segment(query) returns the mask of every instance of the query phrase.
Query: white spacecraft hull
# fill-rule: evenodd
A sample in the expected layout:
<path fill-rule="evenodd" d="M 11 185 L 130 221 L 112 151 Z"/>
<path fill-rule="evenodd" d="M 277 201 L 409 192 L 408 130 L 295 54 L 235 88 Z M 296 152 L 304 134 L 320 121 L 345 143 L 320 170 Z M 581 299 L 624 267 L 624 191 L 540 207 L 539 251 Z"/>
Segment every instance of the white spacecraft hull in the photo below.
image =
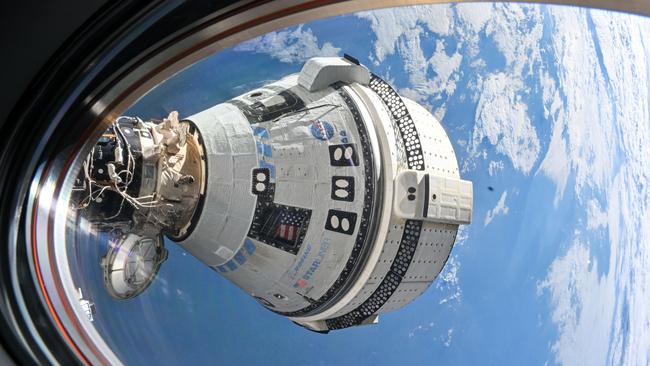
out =
<path fill-rule="evenodd" d="M 201 135 L 207 168 L 202 212 L 197 215 L 191 231 L 178 244 L 254 297 L 269 309 L 315 331 L 324 331 L 375 322 L 378 314 L 400 308 L 423 293 L 442 269 L 454 243 L 459 224 L 470 223 L 472 203 L 472 184 L 460 179 L 456 157 L 448 137 L 439 122 L 417 103 L 400 97 L 389 85 L 352 60 L 339 58 L 316 58 L 309 60 L 301 72 L 255 90 L 187 118 Z"/>

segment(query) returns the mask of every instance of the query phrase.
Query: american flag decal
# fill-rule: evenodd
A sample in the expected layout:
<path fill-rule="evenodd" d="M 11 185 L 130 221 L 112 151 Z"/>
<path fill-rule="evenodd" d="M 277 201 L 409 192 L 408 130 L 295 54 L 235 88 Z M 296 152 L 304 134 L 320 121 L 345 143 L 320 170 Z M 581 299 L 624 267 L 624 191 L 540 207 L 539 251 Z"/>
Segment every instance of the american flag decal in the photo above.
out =
<path fill-rule="evenodd" d="M 254 218 L 250 228 L 248 236 L 261 242 L 286 251 L 295 255 L 300 248 L 304 239 L 310 220 L 311 214 L 311 210 L 299 207 L 287 206 L 274 203 L 267 200 L 268 196 L 260 193 L 258 200 Z M 268 191 L 272 200 L 274 191 L 272 183 Z"/>
<path fill-rule="evenodd" d="M 289 241 L 293 241 L 296 237 L 297 228 L 295 226 L 291 225 L 284 224 L 280 224 L 277 229 L 276 232 L 276 237 L 284 239 Z"/>
<path fill-rule="evenodd" d="M 280 238 L 288 241 L 293 242 L 297 239 L 299 231 L 299 226 L 302 220 L 299 212 L 292 212 L 284 211 L 279 215 L 279 219 L 275 234 L 276 238 Z"/>

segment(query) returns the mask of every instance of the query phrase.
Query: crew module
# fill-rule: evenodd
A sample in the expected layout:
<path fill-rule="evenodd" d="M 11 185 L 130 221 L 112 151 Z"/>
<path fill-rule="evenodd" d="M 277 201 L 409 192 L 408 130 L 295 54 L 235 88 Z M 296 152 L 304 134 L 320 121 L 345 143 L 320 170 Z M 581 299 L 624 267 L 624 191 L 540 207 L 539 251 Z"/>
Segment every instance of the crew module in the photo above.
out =
<path fill-rule="evenodd" d="M 164 235 L 259 301 L 266 308 L 310 330 L 321 332 L 377 322 L 379 314 L 401 308 L 422 294 L 442 270 L 454 243 L 459 225 L 470 223 L 473 199 L 471 182 L 461 180 L 454 150 L 441 124 L 420 105 L 399 95 L 388 83 L 370 72 L 354 58 L 347 56 L 308 59 L 302 71 L 180 120 L 176 111 L 161 121 L 143 121 L 136 117 L 120 117 L 106 130 L 86 160 L 75 185 L 74 207 L 111 239 L 110 249 L 101 262 L 106 290 L 117 299 L 130 299 L 145 290 L 168 255 L 162 239 Z"/>

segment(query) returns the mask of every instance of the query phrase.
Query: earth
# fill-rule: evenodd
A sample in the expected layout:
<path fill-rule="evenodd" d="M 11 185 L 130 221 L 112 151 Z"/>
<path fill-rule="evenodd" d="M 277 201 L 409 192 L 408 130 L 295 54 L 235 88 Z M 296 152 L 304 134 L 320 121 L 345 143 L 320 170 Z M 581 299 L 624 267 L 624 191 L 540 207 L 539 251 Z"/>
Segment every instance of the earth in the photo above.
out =
<path fill-rule="evenodd" d="M 384 9 L 329 18 L 269 33 L 213 55 L 178 74 L 149 92 L 124 114 L 161 119 L 174 109 L 185 117 L 300 69 L 310 56 L 351 54 L 397 89 L 400 94 L 421 103 L 441 121 L 454 145 L 463 178 L 474 182 L 473 224 L 463 227 L 445 269 L 425 294 L 401 310 L 382 316 L 378 325 L 351 328 L 323 335 L 309 332 L 274 314 L 169 241 L 165 244 L 171 253 L 152 286 L 135 300 L 113 301 L 103 290 L 98 260 L 106 246 L 100 237 L 81 248 L 84 295 L 96 303 L 95 326 L 126 364 L 302 364 L 307 365 L 406 364 L 585 365 L 650 363 L 650 196 L 649 191 L 650 165 L 650 19 L 603 11 L 567 7 L 488 3 Z"/>

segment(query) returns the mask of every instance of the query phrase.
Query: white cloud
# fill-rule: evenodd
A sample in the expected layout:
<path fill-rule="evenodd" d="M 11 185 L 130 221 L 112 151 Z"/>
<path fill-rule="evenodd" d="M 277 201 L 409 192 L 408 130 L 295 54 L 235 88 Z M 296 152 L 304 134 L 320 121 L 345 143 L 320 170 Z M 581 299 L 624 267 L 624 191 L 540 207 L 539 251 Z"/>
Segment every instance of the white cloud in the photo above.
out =
<path fill-rule="evenodd" d="M 507 4 L 501 4 L 495 7 L 496 11 L 491 19 L 486 25 L 485 34 L 490 36 L 495 42 L 499 50 L 505 57 L 509 71 L 516 75 L 525 75 L 532 74 L 534 65 L 539 67 L 538 63 L 540 58 L 540 49 L 539 45 L 542 38 L 543 30 L 543 20 L 540 8 L 539 6 L 522 6 Z"/>
<path fill-rule="evenodd" d="M 557 87 L 567 100 L 560 108 L 554 122 L 552 142 L 540 170 L 554 180 L 559 188 L 558 195 L 562 194 L 570 173 L 575 175 L 575 192 L 587 211 L 586 229 L 607 227 L 609 250 L 608 272 L 599 275 L 599 263 L 591 258 L 589 238 L 576 239 L 566 255 L 553 261 L 545 280 L 538 287 L 539 292 L 550 294 L 553 321 L 558 328 L 559 338 L 551 345 L 557 362 L 563 364 L 650 364 L 650 356 L 650 273 L 647 266 L 650 261 L 650 174 L 648 167 L 650 152 L 650 113 L 648 109 L 650 77 L 650 51 L 644 37 L 650 33 L 650 22 L 642 18 L 621 14 L 573 9 L 550 9 L 557 28 L 553 40 L 558 63 L 563 69 Z M 595 32 L 591 32 L 588 17 L 592 17 Z M 606 197 L 602 204 L 591 197 Z"/>
<path fill-rule="evenodd" d="M 479 3 L 465 4 L 459 3 L 454 8 L 461 22 L 469 26 L 473 32 L 477 33 L 482 30 L 490 19 L 493 11 L 493 5 L 489 3 Z"/>
<path fill-rule="evenodd" d="M 420 47 L 420 39 L 416 32 L 411 32 L 409 37 L 400 42 L 400 54 L 404 56 L 403 61 L 405 65 L 405 70 L 409 76 L 409 87 L 401 89 L 400 93 L 418 102 L 426 102 L 428 98 L 438 99 L 442 97 L 441 93 L 447 93 L 447 95 L 452 95 L 456 89 L 457 83 L 460 76 L 459 72 L 462 59 L 461 53 L 456 52 L 449 56 L 445 50 L 445 44 L 443 40 L 438 40 L 436 43 L 435 51 L 429 59 L 426 60 Z M 429 67 L 437 74 L 430 79 L 428 73 Z"/>
<path fill-rule="evenodd" d="M 619 40 L 611 39 L 602 39 L 595 45 L 587 19 L 587 14 L 584 10 L 548 8 L 552 13 L 556 28 L 552 42 L 556 55 L 556 63 L 563 71 L 558 74 L 559 80 L 557 87 L 566 100 L 564 104 L 557 108 L 557 118 L 554 118 L 551 141 L 548 152 L 540 167 L 541 171 L 555 182 L 557 187 L 556 202 L 561 198 L 570 172 L 576 174 L 575 192 L 579 194 L 585 187 L 603 191 L 613 176 L 614 161 L 617 151 L 615 112 L 632 111 L 639 110 L 628 98 L 637 96 L 620 95 L 620 100 L 611 94 L 609 83 L 625 82 L 620 88 L 630 90 L 629 83 L 635 83 L 634 79 L 622 80 L 633 75 L 618 74 L 602 69 L 598 57 L 599 49 L 603 54 L 603 59 L 625 65 L 637 65 L 633 60 L 624 58 L 620 52 L 625 52 L 629 57 L 634 57 L 627 46 Z M 628 29 L 609 29 L 610 33 L 626 32 Z M 554 92 L 548 92 L 547 98 L 556 98 Z M 613 77 L 620 76 L 618 81 Z M 606 75 L 613 79 L 608 80 Z"/>
<path fill-rule="evenodd" d="M 370 20 L 371 27 L 377 38 L 375 45 L 375 56 L 377 61 L 380 62 L 387 56 L 395 53 L 397 42 L 402 36 L 412 33 L 416 33 L 424 29 L 441 35 L 445 35 L 449 33 L 452 24 L 453 16 L 449 6 L 413 6 L 388 9 L 382 9 L 354 14 L 360 18 Z"/>
<path fill-rule="evenodd" d="M 445 42 L 440 38 L 436 42 L 433 54 L 429 57 L 424 54 L 421 45 L 423 36 L 430 37 L 429 32 L 442 36 L 447 35 L 451 32 L 451 26 L 453 19 L 453 10 L 448 6 L 433 6 L 421 7 L 415 6 L 358 13 L 358 17 L 369 20 L 377 38 L 375 44 L 375 63 L 380 63 L 388 56 L 398 52 L 404 64 L 404 71 L 409 78 L 409 87 L 399 90 L 401 94 L 422 104 L 429 104 L 429 99 L 440 99 L 443 92 L 452 95 L 456 89 L 456 84 L 460 77 L 461 54 L 457 51 L 447 55 Z M 444 106 L 433 112 L 438 116 L 443 116 L 446 108 Z M 435 76 L 431 76 L 430 70 L 435 71 Z"/>
<path fill-rule="evenodd" d="M 528 115 L 528 107 L 521 99 L 519 92 L 523 87 L 521 80 L 508 73 L 496 73 L 488 76 L 483 82 L 476 112 L 475 122 L 470 150 L 471 155 L 478 156 L 484 139 L 496 147 L 496 151 L 508 157 L 515 168 L 526 174 L 532 169 L 537 159 L 540 149 L 540 143 L 535 129 Z"/>
<path fill-rule="evenodd" d="M 513 4 L 464 4 L 451 6 L 406 7 L 359 13 L 359 17 L 369 20 L 376 37 L 374 58 L 378 64 L 388 56 L 397 53 L 402 58 L 409 85 L 399 90 L 401 94 L 425 105 L 433 105 L 436 101 L 437 109 L 432 113 L 443 118 L 448 108 L 444 98 L 454 94 L 463 72 L 461 67 L 464 57 L 470 57 L 471 68 L 484 69 L 486 64 L 480 57 L 479 46 L 480 34 L 484 33 L 493 40 L 506 59 L 508 68 L 506 73 L 483 74 L 485 79 L 467 85 L 481 98 L 476 116 L 476 129 L 473 135 L 473 143 L 469 152 L 470 160 L 480 159 L 484 149 L 480 145 L 485 141 L 496 146 L 498 152 L 508 157 L 516 168 L 527 174 L 535 164 L 540 148 L 536 132 L 529 120 L 527 105 L 520 99 L 524 88 L 523 78 L 532 73 L 534 65 L 539 65 L 540 57 L 539 42 L 542 36 L 543 24 L 540 8 Z M 453 35 L 457 42 L 456 49 L 448 53 L 444 39 L 437 38 L 433 54 L 428 58 L 421 46 L 423 38 L 430 39 L 430 32 L 440 36 Z M 463 169 L 476 164 L 472 161 L 463 161 Z"/>
<path fill-rule="evenodd" d="M 420 324 L 415 327 L 409 332 L 408 337 L 412 338 L 416 336 L 416 334 L 426 332 L 434 328 L 435 323 L 434 322 L 430 322 L 427 324 Z"/>
<path fill-rule="evenodd" d="M 610 252 L 609 272 L 599 277 L 599 263 L 591 257 L 588 241 L 576 239 L 565 255 L 555 260 L 550 267 L 546 279 L 538 285 L 538 294 L 549 293 L 552 309 L 552 320 L 558 328 L 559 336 L 552 346 L 557 362 L 564 365 L 603 364 L 648 364 L 650 344 L 650 308 L 647 301 L 650 296 L 650 272 L 647 265 L 650 261 L 650 250 L 646 247 L 650 239 L 650 195 L 648 191 L 649 176 L 639 177 L 634 167 L 624 167 L 615 177 L 608 199 L 609 205 L 606 211 L 597 213 L 601 221 L 606 214 L 606 222 L 597 225 L 608 225 Z"/>
<path fill-rule="evenodd" d="M 234 49 L 237 51 L 245 51 L 268 54 L 272 57 L 286 63 L 299 62 L 303 62 L 312 57 L 321 56 L 336 56 L 340 53 L 341 49 L 334 46 L 330 43 L 326 42 L 320 46 L 318 40 L 310 29 L 303 30 L 302 25 L 293 30 L 287 30 L 272 32 L 237 45 Z"/>
<path fill-rule="evenodd" d="M 468 158 L 462 164 L 464 170 L 476 165 L 475 159 L 484 159 L 485 143 L 495 146 L 498 153 L 507 156 L 515 168 L 527 175 L 534 167 L 541 149 L 537 133 L 530 120 L 528 107 L 522 98 L 528 95 L 529 91 L 524 79 L 531 75 L 534 70 L 543 70 L 539 44 L 543 34 L 543 19 L 539 6 L 534 6 L 511 4 L 484 4 L 478 6 L 468 4 L 455 7 L 463 27 L 459 28 L 460 35 L 468 54 L 473 57 L 469 65 L 477 75 L 481 75 L 468 84 L 468 88 L 473 91 L 472 98 L 478 102 L 471 142 L 468 151 Z M 481 57 L 481 50 L 479 46 L 480 32 L 484 32 L 486 36 L 494 42 L 506 61 L 506 69 L 492 72 L 484 72 L 486 62 Z"/>
<path fill-rule="evenodd" d="M 501 196 L 494 208 L 487 212 L 484 222 L 484 226 L 489 225 L 494 218 L 500 215 L 507 215 L 510 209 L 506 205 L 505 201 L 507 196 L 507 191 L 504 191 Z"/>
<path fill-rule="evenodd" d="M 557 113 L 560 109 L 562 105 L 562 101 L 560 97 L 559 92 L 556 85 L 555 79 L 545 70 L 540 70 L 539 74 L 540 82 L 542 87 L 544 112 L 545 118 L 555 117 Z"/>
<path fill-rule="evenodd" d="M 600 205 L 595 199 L 591 199 L 587 205 L 588 212 L 587 213 L 587 227 L 592 230 L 608 226 L 607 225 L 607 213 L 602 211 Z"/>
<path fill-rule="evenodd" d="M 445 347 L 449 347 L 451 345 L 453 333 L 454 328 L 449 328 L 447 332 L 447 336 L 444 342 Z"/>
<path fill-rule="evenodd" d="M 552 307 L 552 319 L 558 328 L 560 336 L 552 347 L 558 361 L 565 365 L 600 365 L 606 359 L 609 342 L 609 328 L 612 321 L 612 313 L 608 310 L 614 307 L 615 298 L 613 278 L 598 278 L 598 264 L 590 262 L 589 248 L 584 243 L 576 242 L 563 257 L 556 259 L 550 267 L 548 275 L 544 281 L 538 285 L 538 293 L 549 291 Z"/>
<path fill-rule="evenodd" d="M 547 152 L 540 165 L 539 170 L 548 177 L 555 183 L 555 192 L 554 205 L 556 208 L 563 195 L 568 179 L 570 171 L 570 163 L 567 157 L 567 144 L 563 136 L 565 134 L 566 126 L 564 119 L 564 111 L 560 110 L 559 118 L 553 124 L 551 139 Z"/>
<path fill-rule="evenodd" d="M 470 158 L 480 158 L 483 150 L 480 146 L 484 140 L 497 147 L 498 152 L 507 156 L 516 168 L 527 174 L 536 162 L 540 147 L 536 132 L 531 123 L 526 105 L 521 99 L 524 83 L 522 78 L 529 74 L 540 58 L 539 44 L 542 34 L 542 18 L 538 7 L 523 7 L 516 5 L 471 4 L 471 5 L 416 7 L 389 9 L 362 13 L 357 16 L 369 20 L 377 38 L 375 45 L 375 59 L 380 63 L 388 55 L 398 53 L 402 58 L 405 71 L 409 79 L 409 87 L 399 89 L 400 93 L 420 103 L 428 104 L 453 94 L 462 75 L 461 66 L 463 59 L 460 50 L 466 47 L 470 57 L 478 55 L 479 32 L 485 31 L 495 42 L 508 61 L 508 72 L 499 72 L 487 75 L 477 83 L 469 85 L 480 97 Z M 428 59 L 421 47 L 423 36 L 429 38 L 428 31 L 443 36 L 453 34 L 458 41 L 455 52 L 447 53 L 445 41 L 437 38 L 433 54 Z M 481 58 L 471 60 L 472 68 L 483 68 L 485 63 Z M 434 113 L 438 116 L 444 116 L 447 104 L 443 103 Z M 430 70 L 436 72 L 432 77 Z M 531 31 L 529 24 L 534 24 Z"/>
<path fill-rule="evenodd" d="M 439 305 L 446 304 L 459 303 L 461 302 L 462 294 L 458 276 L 461 267 L 457 256 L 454 255 L 449 258 L 442 271 L 438 276 L 436 280 L 435 285 L 438 290 L 444 291 L 445 296 L 439 301 Z"/>
<path fill-rule="evenodd" d="M 504 169 L 504 165 L 503 161 L 491 161 L 489 162 L 488 171 L 489 175 L 492 176 L 496 175 L 498 172 L 503 170 Z"/>

